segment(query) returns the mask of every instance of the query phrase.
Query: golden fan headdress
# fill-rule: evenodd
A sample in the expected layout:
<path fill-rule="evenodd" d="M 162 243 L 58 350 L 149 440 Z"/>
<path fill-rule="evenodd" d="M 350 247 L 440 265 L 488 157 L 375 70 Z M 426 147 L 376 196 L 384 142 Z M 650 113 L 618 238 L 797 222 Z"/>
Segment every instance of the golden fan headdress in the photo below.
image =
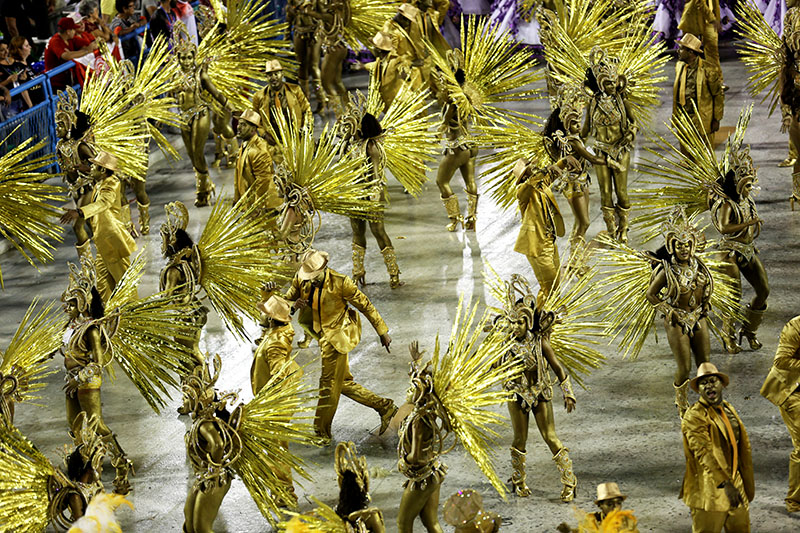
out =
<path fill-rule="evenodd" d="M 339 157 L 340 143 L 336 136 L 336 132 L 325 126 L 318 140 L 314 139 L 313 131 L 307 128 L 299 130 L 279 113 L 273 115 L 277 124 L 276 138 L 282 159 L 277 166 L 277 174 L 283 182 L 283 188 L 287 197 L 291 195 L 309 197 L 315 211 L 319 212 L 323 211 L 355 218 L 374 220 L 384 208 L 379 201 L 370 199 L 370 193 L 377 182 L 365 178 L 364 174 L 363 161 L 347 157 Z"/>
<path fill-rule="evenodd" d="M 51 302 L 36 312 L 39 301 L 36 297 L 28 308 L 4 353 L 0 353 L 0 396 L 12 398 L 16 402 L 37 398 L 34 394 L 45 386 L 42 379 L 56 370 L 48 370 L 47 360 L 60 348 L 62 341 L 62 333 L 65 323 L 63 314 L 54 309 L 55 302 Z M 10 422 L 10 413 L 3 412 L 4 418 Z M 4 400 L 0 398 L 0 404 L 6 405 Z"/>
<path fill-rule="evenodd" d="M 260 89 L 266 78 L 264 66 L 267 61 L 276 59 L 280 61 L 285 71 L 293 72 L 296 68 L 296 62 L 290 58 L 291 42 L 286 40 L 288 25 L 272 18 L 270 13 L 264 12 L 262 4 L 248 0 L 229 0 L 225 9 L 215 8 L 217 22 L 208 33 L 197 48 L 195 60 L 198 67 L 206 68 L 209 77 L 220 92 L 240 109 L 250 109 L 249 94 Z"/>
<path fill-rule="evenodd" d="M 462 18 L 460 34 L 462 49 L 449 51 L 446 57 L 441 55 L 431 43 L 425 42 L 438 70 L 436 82 L 440 89 L 445 91 L 458 108 L 460 118 L 475 123 L 504 124 L 512 117 L 520 115 L 499 105 L 514 101 L 529 101 L 538 97 L 537 90 L 532 87 L 533 83 L 544 78 L 541 71 L 530 68 L 534 61 L 532 51 L 520 47 L 508 31 L 502 30 L 487 17 L 470 16 Z M 456 71 L 459 67 L 464 73 L 464 82 L 460 85 L 456 78 Z"/>
<path fill-rule="evenodd" d="M 202 269 L 199 281 L 214 308 L 230 331 L 240 338 L 247 338 L 241 315 L 249 317 L 256 322 L 259 318 L 256 306 L 259 301 L 260 287 L 266 281 L 284 282 L 292 278 L 293 271 L 278 253 L 276 244 L 269 237 L 275 229 L 276 223 L 274 217 L 267 217 L 259 213 L 257 202 L 248 207 L 247 202 L 234 203 L 229 199 L 220 199 L 213 207 L 202 234 L 197 243 L 202 263 Z"/>
<path fill-rule="evenodd" d="M 47 145 L 47 140 L 43 139 L 35 143 L 32 138 L 27 139 L 17 146 L 9 148 L 7 144 L 13 132 L 2 141 L 3 149 L 7 151 L 0 158 L 0 235 L 11 243 L 25 258 L 32 266 L 36 267 L 36 262 L 45 263 L 53 260 L 53 241 L 58 242 L 62 241 L 62 229 L 58 222 L 61 211 L 53 204 L 63 202 L 64 187 L 45 183 L 52 175 L 45 171 L 55 162 L 53 154 L 38 156 L 34 155 Z M 0 286 L 3 286 L 2 268 L 0 270 Z"/>
<path fill-rule="evenodd" d="M 285 446 L 286 443 L 305 445 L 312 445 L 315 436 L 312 424 L 313 416 L 311 404 L 318 392 L 305 384 L 298 373 L 291 374 L 294 360 L 290 360 L 274 372 L 269 380 L 250 402 L 242 406 L 241 419 L 238 431 L 242 445 L 240 458 L 231 466 L 241 478 L 263 515 L 273 525 L 277 525 L 272 513 L 280 515 L 279 506 L 281 501 L 289 501 L 291 497 L 284 482 L 279 479 L 277 472 L 284 470 L 293 470 L 303 478 L 310 481 L 311 477 L 305 469 L 305 460 Z"/>
<path fill-rule="evenodd" d="M 441 353 L 437 338 L 431 362 L 431 368 L 434 393 L 447 413 L 448 423 L 464 447 L 501 497 L 505 498 L 506 488 L 495 472 L 492 459 L 493 451 L 490 445 L 498 434 L 491 426 L 502 423 L 504 417 L 486 408 L 508 401 L 508 393 L 492 390 L 497 383 L 512 379 L 520 370 L 518 366 L 498 361 L 509 346 L 498 334 L 492 334 L 481 340 L 481 334 L 488 322 L 490 316 L 486 312 L 476 324 L 477 303 L 471 310 L 463 306 L 463 299 L 460 299 L 446 351 Z"/>
<path fill-rule="evenodd" d="M 192 318 L 195 303 L 184 303 L 179 295 L 169 296 L 162 292 L 140 299 L 136 297 L 136 289 L 143 274 L 145 263 L 143 250 L 134 260 L 116 286 L 106 305 L 106 314 L 104 320 L 118 320 L 115 332 L 110 341 L 114 359 L 137 388 L 150 407 L 157 413 L 166 405 L 170 389 L 179 389 L 179 384 L 176 377 L 185 373 L 185 369 L 193 366 L 194 356 L 192 349 L 180 341 L 191 341 L 195 336 L 197 326 Z"/>
<path fill-rule="evenodd" d="M 735 10 L 737 23 L 734 30 L 741 39 L 737 48 L 749 74 L 747 85 L 748 92 L 754 98 L 762 93 L 761 104 L 769 99 L 769 109 L 770 115 L 779 103 L 781 70 L 786 60 L 784 47 L 782 39 L 767 22 L 753 0 L 745 0 L 736 4 Z M 794 10 L 794 20 L 787 11 L 784 28 L 785 33 L 792 30 L 786 25 L 793 26 L 792 22 L 797 20 L 800 10 Z"/>

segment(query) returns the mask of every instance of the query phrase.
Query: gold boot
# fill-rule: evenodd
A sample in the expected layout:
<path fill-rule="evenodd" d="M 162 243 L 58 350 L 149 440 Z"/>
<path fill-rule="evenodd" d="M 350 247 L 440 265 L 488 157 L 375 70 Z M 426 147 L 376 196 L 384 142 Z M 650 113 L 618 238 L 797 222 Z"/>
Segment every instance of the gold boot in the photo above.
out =
<path fill-rule="evenodd" d="M 320 82 L 315 80 L 314 86 L 314 90 L 317 102 L 317 106 L 315 112 L 316 114 L 321 115 L 325 112 L 328 105 L 328 99 L 326 94 Z"/>
<path fill-rule="evenodd" d="M 142 235 L 148 235 L 150 230 L 150 216 L 149 211 L 150 203 L 142 204 L 137 201 L 138 208 L 139 214 L 139 221 L 140 231 Z"/>
<path fill-rule="evenodd" d="M 792 194 L 790 200 L 791 210 L 794 211 L 795 209 L 795 203 L 798 202 L 800 203 L 800 172 L 794 172 L 792 175 Z"/>
<path fill-rule="evenodd" d="M 197 171 L 195 172 L 196 178 L 196 192 L 195 207 L 204 207 L 209 205 L 211 196 L 215 188 L 208 173 L 202 173 Z"/>
<path fill-rule="evenodd" d="M 478 201 L 478 195 L 466 192 L 468 204 L 467 209 L 467 215 L 464 220 L 464 229 L 474 231 L 476 228 L 476 217 Z"/>
<path fill-rule="evenodd" d="M 675 404 L 679 411 L 680 418 L 683 419 L 684 414 L 688 409 L 690 405 L 688 399 L 688 387 L 689 381 L 687 378 L 682 384 L 678 386 L 673 384 L 675 391 Z"/>
<path fill-rule="evenodd" d="M 398 265 L 395 251 L 393 247 L 389 246 L 381 250 L 387 270 L 390 277 L 390 288 L 393 289 L 403 286 L 405 283 L 400 280 L 399 275 L 401 273 Z"/>
<path fill-rule="evenodd" d="M 82 244 L 78 245 L 78 244 L 75 245 L 78 255 L 79 261 L 84 258 L 91 260 L 93 260 L 92 250 L 91 245 L 91 240 L 87 240 Z"/>
<path fill-rule="evenodd" d="M 133 469 L 133 464 L 127 457 L 118 442 L 115 434 L 113 433 L 101 438 L 108 452 L 111 457 L 110 461 L 116 472 L 116 476 L 113 481 L 114 489 L 114 493 L 122 495 L 128 494 L 131 489 L 128 478 Z"/>
<path fill-rule="evenodd" d="M 463 224 L 463 220 L 461 214 L 457 196 L 454 194 L 448 197 L 442 197 L 441 199 L 451 222 L 446 227 L 447 231 L 454 232 L 457 228 L 459 223 Z"/>
<path fill-rule="evenodd" d="M 569 450 L 565 447 L 560 450 L 553 457 L 561 476 L 560 480 L 563 486 L 561 494 L 561 500 L 566 503 L 572 501 L 576 495 L 577 479 L 573 472 L 573 467 L 572 462 L 569 456 Z"/>
<path fill-rule="evenodd" d="M 626 244 L 628 241 L 628 221 L 630 208 L 624 208 L 616 204 L 615 209 L 616 215 L 618 219 L 618 225 L 615 237 L 617 241 Z"/>
<path fill-rule="evenodd" d="M 767 307 L 766 304 L 762 310 L 755 310 L 748 304 L 745 311 L 745 319 L 739 333 L 739 342 L 741 343 L 742 337 L 747 337 L 751 351 L 757 351 L 762 347 L 762 343 L 756 338 L 756 333 L 761 323 Z"/>
<path fill-rule="evenodd" d="M 722 338 L 723 345 L 728 354 L 736 354 L 741 352 L 741 348 L 736 339 L 735 327 L 731 321 L 723 321 Z"/>
<path fill-rule="evenodd" d="M 223 137 L 219 134 L 213 133 L 215 147 L 214 154 L 214 158 L 210 166 L 213 168 L 219 168 L 225 151 L 224 146 L 224 142 Z"/>
<path fill-rule="evenodd" d="M 526 483 L 526 453 L 519 450 L 512 446 L 510 449 L 511 454 L 512 474 L 510 481 L 512 484 L 515 492 L 518 497 L 526 497 L 530 495 L 531 491 Z"/>
<path fill-rule="evenodd" d="M 353 260 L 352 278 L 358 286 L 365 287 L 365 269 L 364 262 L 366 250 L 365 248 L 355 243 L 352 243 L 352 262 Z"/>
<path fill-rule="evenodd" d="M 603 219 L 606 225 L 608 234 L 610 238 L 616 238 L 617 230 L 616 217 L 616 213 L 614 207 L 608 207 L 602 206 L 601 208 Z"/>

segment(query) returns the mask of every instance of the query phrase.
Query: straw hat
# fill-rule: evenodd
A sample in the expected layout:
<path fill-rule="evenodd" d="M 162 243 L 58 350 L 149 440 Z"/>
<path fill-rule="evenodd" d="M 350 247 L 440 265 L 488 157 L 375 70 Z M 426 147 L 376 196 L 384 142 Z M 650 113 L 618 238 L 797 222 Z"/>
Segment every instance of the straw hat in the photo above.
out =
<path fill-rule="evenodd" d="M 297 273 L 298 279 L 307 281 L 312 279 L 320 272 L 326 268 L 329 257 L 328 253 L 311 249 L 306 252 L 303 259 L 303 263 Z"/>
<path fill-rule="evenodd" d="M 391 37 L 387 34 L 382 31 L 377 32 L 372 40 L 373 44 L 380 50 L 387 51 L 392 51 L 394 48 Z"/>
<path fill-rule="evenodd" d="M 521 158 L 517 160 L 512 172 L 514 179 L 518 181 L 523 174 L 524 174 L 528 167 L 529 163 L 525 158 Z"/>
<path fill-rule="evenodd" d="M 687 33 L 682 36 L 678 43 L 682 47 L 689 49 L 704 57 L 704 51 L 703 53 L 702 43 L 699 38 L 692 34 Z"/>
<path fill-rule="evenodd" d="M 597 497 L 594 504 L 599 504 L 599 502 L 616 498 L 626 499 L 627 496 L 621 493 L 617 483 L 613 482 L 608 482 L 597 485 Z"/>
<path fill-rule="evenodd" d="M 724 387 L 729 386 L 729 378 L 726 374 L 719 372 L 715 365 L 709 362 L 703 362 L 698 368 L 696 377 L 690 381 L 690 386 L 695 392 L 699 392 L 698 387 L 698 383 L 699 379 L 706 376 L 715 375 L 722 381 Z"/>
<path fill-rule="evenodd" d="M 100 151 L 95 157 L 90 159 L 90 162 L 94 163 L 106 169 L 113 171 L 118 171 L 118 162 L 116 157 L 109 153 L 104 151 Z"/>
<path fill-rule="evenodd" d="M 398 8 L 398 12 L 404 15 L 408 19 L 414 21 L 419 14 L 419 9 L 411 4 L 405 3 Z"/>
<path fill-rule="evenodd" d="M 264 303 L 264 310 L 267 316 L 271 319 L 286 323 L 291 322 L 290 309 L 290 305 L 288 301 L 277 295 L 273 295 Z"/>
<path fill-rule="evenodd" d="M 265 67 L 265 72 L 268 73 L 284 70 L 278 60 L 268 60 Z"/>
<path fill-rule="evenodd" d="M 260 114 L 253 110 L 246 110 L 240 115 L 239 120 L 243 120 L 256 126 L 260 126 Z"/>

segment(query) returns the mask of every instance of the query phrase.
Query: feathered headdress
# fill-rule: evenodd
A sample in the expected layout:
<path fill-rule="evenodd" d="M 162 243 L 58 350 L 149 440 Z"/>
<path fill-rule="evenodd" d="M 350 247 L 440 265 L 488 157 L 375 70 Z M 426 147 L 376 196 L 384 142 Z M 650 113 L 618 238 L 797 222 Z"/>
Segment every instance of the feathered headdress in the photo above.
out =
<path fill-rule="evenodd" d="M 71 300 L 75 300 L 78 311 L 84 313 L 88 308 L 91 302 L 91 291 L 96 285 L 96 274 L 93 259 L 85 256 L 81 258 L 81 264 L 80 268 L 73 263 L 68 263 L 69 271 L 69 283 L 68 288 L 62 293 L 61 300 L 64 304 Z"/>
<path fill-rule="evenodd" d="M 666 250 L 671 254 L 675 254 L 675 244 L 678 242 L 689 243 L 691 255 L 703 251 L 705 244 L 705 238 L 704 233 L 697 228 L 688 218 L 683 207 L 676 207 L 662 226 L 662 233 L 664 237 Z"/>

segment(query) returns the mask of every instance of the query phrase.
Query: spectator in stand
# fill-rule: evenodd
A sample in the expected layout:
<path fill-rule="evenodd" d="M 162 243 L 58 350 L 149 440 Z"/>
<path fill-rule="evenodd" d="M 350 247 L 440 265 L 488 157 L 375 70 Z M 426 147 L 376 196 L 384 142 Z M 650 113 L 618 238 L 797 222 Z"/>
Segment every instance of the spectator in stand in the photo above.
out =
<path fill-rule="evenodd" d="M 150 20 L 150 38 L 149 45 L 160 35 L 163 35 L 165 39 L 169 41 L 172 35 L 172 29 L 173 25 L 177 19 L 176 15 L 172 12 L 173 4 L 172 0 L 161 0 L 160 4 Z"/>
<path fill-rule="evenodd" d="M 111 30 L 108 26 L 100 17 L 98 4 L 96 0 L 82 0 L 79 6 L 78 13 L 81 15 L 84 26 L 84 32 L 88 32 L 96 39 L 100 39 L 108 43 L 114 42 L 116 46 L 120 46 L 118 38 Z"/>
<path fill-rule="evenodd" d="M 64 17 L 59 20 L 58 25 L 58 32 L 50 38 L 46 47 L 44 57 L 46 71 L 50 70 L 68 61 L 80 58 L 93 53 L 97 48 L 97 43 L 93 42 L 81 47 L 77 47 L 77 44 L 70 42 L 75 37 L 78 26 L 72 18 Z M 59 90 L 64 88 L 71 83 L 71 72 L 65 72 L 57 75 L 51 79 L 51 83 L 54 90 Z"/>
<path fill-rule="evenodd" d="M 119 39 L 134 32 L 147 24 L 146 20 L 143 16 L 137 17 L 134 15 L 135 9 L 135 4 L 133 0 L 115 0 L 115 5 L 117 13 L 111 23 L 110 28 Z M 141 47 L 139 37 L 135 35 L 126 39 L 120 39 L 122 49 L 126 58 L 131 58 L 138 57 L 141 51 Z"/>
<path fill-rule="evenodd" d="M 11 98 L 10 91 L 18 81 L 18 73 L 12 71 L 12 62 L 8 55 L 8 45 L 4 42 L 0 42 L 0 108 L 2 108 L 3 121 L 15 116 L 30 106 L 25 106 L 26 102 L 18 96 Z"/>
<path fill-rule="evenodd" d="M 20 75 L 20 82 L 24 83 L 36 77 L 36 74 L 31 66 L 30 56 L 32 49 L 31 42 L 25 37 L 21 36 L 17 36 L 11 39 L 9 46 L 9 55 L 14 63 L 14 70 L 23 71 Z M 26 91 L 33 106 L 41 103 L 44 99 L 44 89 L 40 84 Z"/>

